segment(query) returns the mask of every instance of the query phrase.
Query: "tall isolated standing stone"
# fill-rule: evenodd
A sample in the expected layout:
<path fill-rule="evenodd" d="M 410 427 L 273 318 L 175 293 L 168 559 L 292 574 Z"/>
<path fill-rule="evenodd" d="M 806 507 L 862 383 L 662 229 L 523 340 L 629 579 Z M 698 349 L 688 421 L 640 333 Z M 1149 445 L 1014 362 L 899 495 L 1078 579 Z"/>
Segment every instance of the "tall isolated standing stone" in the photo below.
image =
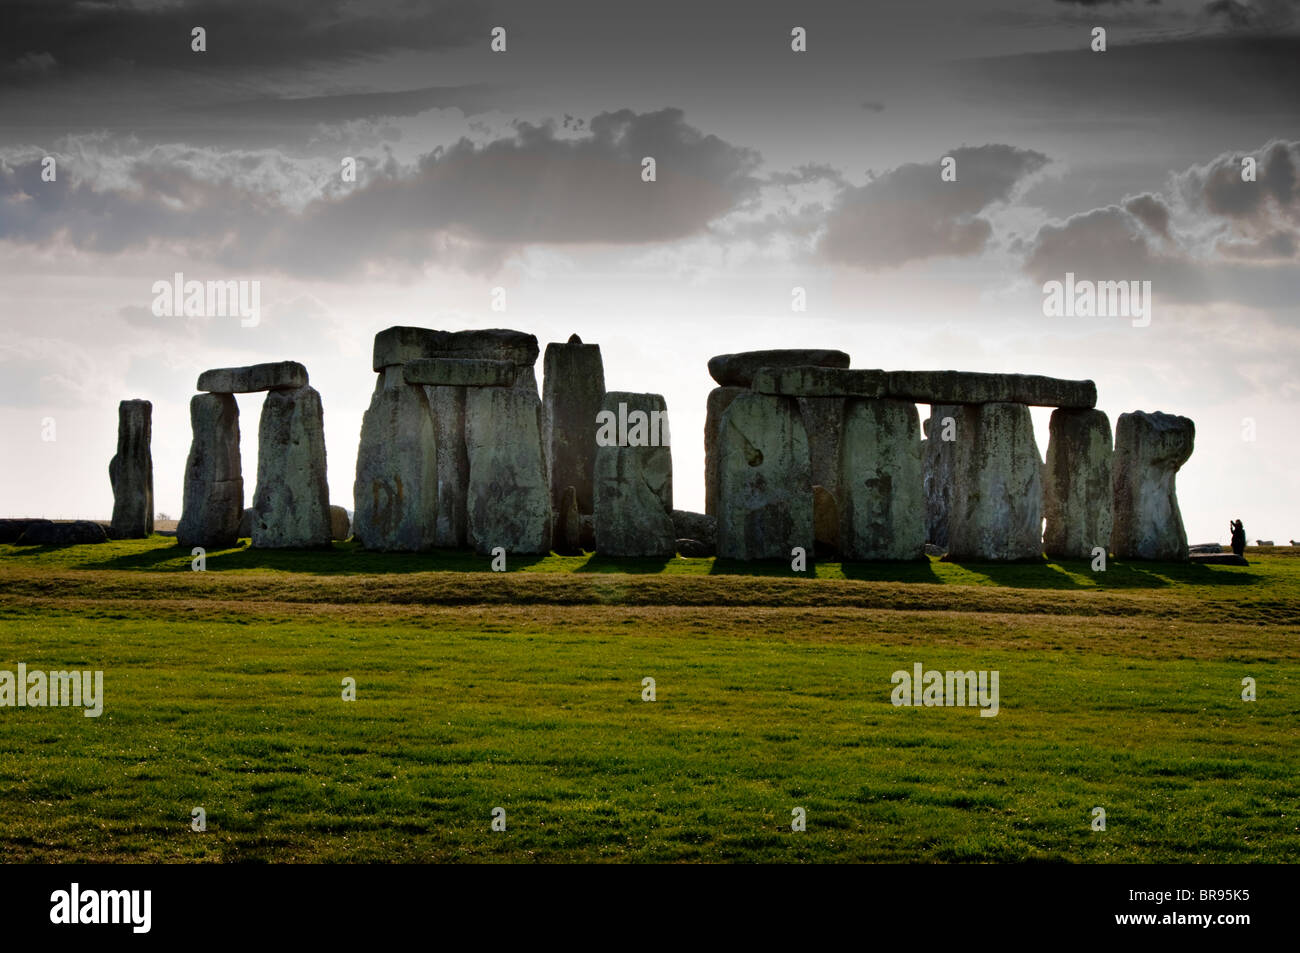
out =
<path fill-rule="evenodd" d="M 253 502 L 252 545 L 257 548 L 296 548 L 329 547 L 331 539 L 331 522 L 327 478 L 322 406 L 318 392 L 308 384 L 295 389 L 271 390 L 263 405 L 259 427 L 258 480 Z"/>
<path fill-rule="evenodd" d="M 913 560 L 923 556 L 926 531 L 919 420 L 916 405 L 906 401 L 849 399 L 840 442 L 840 484 L 841 488 L 839 550 L 845 560 Z"/>
<path fill-rule="evenodd" d="M 962 417 L 961 405 L 936 404 L 931 406 L 931 415 L 925 425 L 927 439 L 922 443 L 923 461 L 923 479 L 928 543 L 945 548 L 948 542 L 948 524 L 951 510 L 957 443 L 957 427 Z"/>
<path fill-rule="evenodd" d="M 1112 435 L 1108 417 L 1100 410 L 1057 409 L 1052 413 L 1044 479 L 1044 549 L 1048 556 L 1081 559 L 1092 558 L 1095 547 L 1109 553 L 1112 525 Z"/>
<path fill-rule="evenodd" d="M 535 388 L 503 387 L 468 387 L 465 404 L 465 442 L 468 461 L 467 512 L 468 540 L 477 553 L 487 555 L 500 546 L 509 554 L 546 554 L 550 549 L 552 529 L 552 506 L 541 441 L 541 404 Z"/>
<path fill-rule="evenodd" d="M 382 374 L 362 422 L 354 487 L 354 537 L 367 550 L 422 552 L 436 546 L 437 498 L 437 446 L 435 421 L 423 386 L 405 383 L 401 367 L 390 367 Z"/>
<path fill-rule="evenodd" d="M 737 560 L 790 559 L 792 549 L 799 546 L 810 556 L 814 551 L 812 472 L 807 435 L 794 398 L 746 392 L 733 400 L 722 417 L 718 437 L 717 556 Z"/>
<path fill-rule="evenodd" d="M 600 345 L 586 344 L 575 334 L 565 343 L 547 344 L 543 360 L 543 443 L 547 460 L 553 506 L 560 513 L 562 498 L 568 486 L 576 490 L 578 513 L 591 514 L 594 510 L 593 476 L 596 453 L 596 418 L 606 394 Z"/>
<path fill-rule="evenodd" d="M 1138 412 L 1120 414 L 1116 426 L 1113 465 L 1113 508 L 1112 549 L 1115 556 L 1153 560 L 1185 561 L 1189 559 L 1187 539 L 1176 496 L 1175 476 L 1194 450 L 1195 426 L 1189 418 L 1157 412 L 1153 413 Z"/>
<path fill-rule="evenodd" d="M 674 555 L 676 536 L 672 516 L 672 463 L 666 423 L 666 403 L 661 395 L 615 391 L 605 394 L 601 409 L 620 423 L 612 441 L 602 440 L 597 444 L 594 465 L 594 506 L 596 549 L 602 555 L 629 557 Z M 621 423 L 628 421 L 625 434 Z"/>
<path fill-rule="evenodd" d="M 152 534 L 154 525 L 153 492 L 153 474 L 151 450 L 151 423 L 152 403 L 146 400 L 124 400 L 119 403 L 119 422 L 117 452 L 110 462 L 109 473 L 114 496 L 114 504 L 110 532 L 114 538 L 146 538 Z"/>
<path fill-rule="evenodd" d="M 997 402 L 964 406 L 957 427 L 957 449 L 948 539 L 948 558 L 1001 561 L 1041 559 L 1042 552 L 1042 465 L 1027 404 Z"/>
<path fill-rule="evenodd" d="M 240 452 L 239 412 L 235 398 L 229 393 L 201 393 L 193 396 L 190 403 L 192 442 L 187 460 L 183 496 L 183 509 L 177 529 L 177 543 L 184 548 L 222 549 L 235 545 L 244 507 L 244 492 Z"/>

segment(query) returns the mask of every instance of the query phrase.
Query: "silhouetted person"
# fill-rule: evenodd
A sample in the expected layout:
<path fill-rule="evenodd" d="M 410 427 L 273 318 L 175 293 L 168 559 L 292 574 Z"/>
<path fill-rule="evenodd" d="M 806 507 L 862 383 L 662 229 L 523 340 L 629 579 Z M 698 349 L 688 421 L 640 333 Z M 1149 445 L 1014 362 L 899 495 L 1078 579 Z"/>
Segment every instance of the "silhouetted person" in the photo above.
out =
<path fill-rule="evenodd" d="M 1231 548 L 1233 553 L 1239 557 L 1243 555 L 1246 542 L 1246 536 L 1242 522 L 1240 520 L 1230 521 L 1231 539 Z"/>

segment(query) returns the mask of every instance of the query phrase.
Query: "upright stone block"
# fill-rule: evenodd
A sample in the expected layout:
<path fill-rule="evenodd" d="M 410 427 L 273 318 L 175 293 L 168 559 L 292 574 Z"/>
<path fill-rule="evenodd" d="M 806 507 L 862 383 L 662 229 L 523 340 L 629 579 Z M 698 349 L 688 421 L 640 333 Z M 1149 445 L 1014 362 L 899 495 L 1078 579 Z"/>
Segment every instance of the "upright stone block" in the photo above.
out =
<path fill-rule="evenodd" d="M 845 560 L 912 560 L 922 558 L 925 541 L 925 510 L 919 420 L 915 404 L 901 401 L 852 399 L 847 403 L 840 449 L 840 553 Z"/>
<path fill-rule="evenodd" d="M 551 548 L 552 510 L 541 441 L 541 405 L 537 392 L 516 388 L 486 387 L 467 389 L 465 406 L 465 439 L 468 461 L 468 487 L 467 518 L 469 542 L 478 553 L 486 555 L 499 545 L 509 554 L 546 554 Z"/>
<path fill-rule="evenodd" d="M 435 420 L 437 455 L 437 476 L 435 541 L 438 547 L 463 548 L 468 545 L 468 518 L 467 513 L 469 474 L 469 460 L 466 445 L 466 387 L 430 386 L 424 389 Z"/>
<path fill-rule="evenodd" d="M 202 393 L 192 397 L 190 407 L 192 442 L 186 465 L 182 514 L 177 529 L 177 544 L 185 548 L 223 549 L 235 545 L 244 505 L 240 450 L 239 411 L 234 397 L 230 394 Z"/>
<path fill-rule="evenodd" d="M 717 507 L 718 557 L 742 560 L 790 559 L 793 547 L 801 547 L 811 556 L 814 550 L 812 472 L 807 435 L 795 399 L 749 392 L 736 396 L 722 417 L 718 439 L 719 493 Z"/>
<path fill-rule="evenodd" d="M 948 558 L 994 561 L 1039 560 L 1042 554 L 1042 464 L 1035 441 L 1029 408 L 1025 404 L 1001 402 L 964 406 L 958 423 L 954 486 L 949 527 Z"/>
<path fill-rule="evenodd" d="M 259 427 L 258 479 L 253 504 L 252 545 L 257 548 L 296 548 L 329 547 L 331 539 L 331 529 L 322 407 L 319 395 L 313 387 L 305 386 L 297 389 L 271 391 L 264 402 Z"/>
<path fill-rule="evenodd" d="M 607 439 L 609 429 L 604 429 L 596 448 L 594 467 L 594 512 L 597 553 L 612 556 L 669 556 L 675 553 L 675 533 L 672 517 L 672 472 L 671 449 L 662 437 L 657 445 L 653 442 L 655 432 L 666 437 L 667 427 L 652 427 L 652 414 L 659 413 L 666 419 L 666 403 L 661 395 L 610 391 L 604 397 L 601 410 L 629 423 L 626 434 L 616 432 L 612 441 Z M 638 434 L 636 423 L 645 421 Z"/>
<path fill-rule="evenodd" d="M 566 343 L 548 343 L 544 357 L 543 400 L 543 443 L 546 453 L 553 504 L 558 508 L 566 488 L 574 487 L 579 514 L 589 514 L 594 511 L 594 468 L 596 453 L 596 417 L 601 409 L 605 394 L 603 364 L 599 345 L 582 343 L 576 334 Z"/>
<path fill-rule="evenodd" d="M 1109 553 L 1112 523 L 1112 433 L 1107 415 L 1099 410 L 1057 409 L 1052 413 L 1044 479 L 1044 551 L 1052 557 L 1090 559 L 1096 546 Z"/>
<path fill-rule="evenodd" d="M 720 386 L 710 391 L 707 400 L 705 429 L 704 433 L 705 453 L 706 515 L 716 515 L 718 498 L 718 471 L 720 458 L 717 444 L 722 418 L 726 410 L 737 397 L 748 392 L 747 388 L 735 386 Z"/>
<path fill-rule="evenodd" d="M 798 399 L 798 405 L 808 439 L 813 483 L 825 488 L 838 501 L 841 497 L 840 472 L 840 443 L 844 420 L 846 401 L 840 398 L 811 397 Z"/>
<path fill-rule="evenodd" d="M 114 496 L 114 505 L 110 530 L 113 538 L 146 538 L 152 534 L 154 525 L 152 460 L 151 453 L 151 420 L 152 404 L 146 400 L 124 400 L 119 403 L 119 422 L 117 452 L 110 462 L 109 473 Z"/>
<path fill-rule="evenodd" d="M 924 489 L 928 543 L 945 548 L 948 543 L 948 527 L 952 503 L 957 443 L 957 426 L 962 417 L 961 405 L 933 404 L 929 418 L 925 424 L 926 439 L 922 445 Z M 953 438 L 945 441 L 945 434 Z"/>
<path fill-rule="evenodd" d="M 1113 525 L 1111 543 L 1116 557 L 1174 561 L 1188 561 L 1188 544 L 1176 496 L 1175 477 L 1194 449 L 1195 430 L 1193 422 L 1187 417 L 1138 411 L 1121 415 L 1117 421 L 1113 462 Z"/>
<path fill-rule="evenodd" d="M 436 424 L 423 387 L 405 383 L 390 369 L 372 396 L 370 406 L 363 417 L 354 484 L 354 533 L 358 542 L 367 550 L 422 552 L 436 546 L 437 498 L 437 455 Z"/>

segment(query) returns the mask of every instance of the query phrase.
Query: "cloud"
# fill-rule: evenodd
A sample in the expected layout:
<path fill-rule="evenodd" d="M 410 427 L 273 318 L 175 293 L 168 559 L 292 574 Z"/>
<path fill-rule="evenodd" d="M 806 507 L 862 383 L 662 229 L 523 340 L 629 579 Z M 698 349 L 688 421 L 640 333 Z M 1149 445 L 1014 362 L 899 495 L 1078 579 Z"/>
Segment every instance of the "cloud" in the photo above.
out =
<path fill-rule="evenodd" d="M 1294 0 L 1212 0 L 1203 7 L 1203 15 L 1234 30 L 1254 31 L 1259 30 L 1272 30 L 1290 27 L 1296 22 L 1296 5 Z"/>
<path fill-rule="evenodd" d="M 950 155 L 956 160 L 956 182 L 941 181 L 939 161 L 907 164 L 880 175 L 861 187 L 848 187 L 839 193 L 828 215 L 826 231 L 818 244 L 818 253 L 823 259 L 870 269 L 897 266 L 911 261 L 944 256 L 969 256 L 983 252 L 993 233 L 989 220 L 979 214 L 997 203 L 1006 202 L 1023 179 L 1047 165 L 1047 157 L 1035 151 L 996 144 L 955 149 Z"/>

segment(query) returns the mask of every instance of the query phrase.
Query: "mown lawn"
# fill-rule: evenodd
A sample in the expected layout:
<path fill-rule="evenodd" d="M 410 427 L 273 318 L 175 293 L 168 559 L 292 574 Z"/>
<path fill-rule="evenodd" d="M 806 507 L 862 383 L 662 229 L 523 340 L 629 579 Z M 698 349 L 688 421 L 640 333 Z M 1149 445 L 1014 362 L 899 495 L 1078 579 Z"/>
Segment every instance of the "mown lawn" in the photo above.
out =
<path fill-rule="evenodd" d="M 0 668 L 103 669 L 106 701 L 99 719 L 71 709 L 0 709 L 0 848 L 6 861 L 590 860 L 1236 862 L 1300 861 L 1300 558 L 1250 553 L 1250 568 L 1112 563 L 1104 575 L 1083 564 L 818 566 L 812 579 L 772 565 L 755 577 L 704 559 L 623 563 L 551 556 L 493 574 L 486 559 L 464 555 L 376 556 L 341 545 L 326 553 L 213 552 L 203 574 L 167 538 L 61 549 L 0 547 Z M 981 719 L 978 708 L 894 708 L 889 675 L 916 662 L 938 669 L 998 669 L 1001 713 Z M 208 831 L 190 831 L 191 808 L 205 808 Z M 790 831 L 793 807 L 807 809 L 807 831 Z M 1240 699 L 1244 676 L 1257 679 L 1258 701 Z M 505 807 L 507 830 L 491 831 L 492 808 Z M 341 700 L 343 678 L 356 679 L 357 701 Z M 642 701 L 644 677 L 655 678 L 657 701 Z M 1090 829 L 1096 806 L 1106 809 L 1106 831 Z"/>

